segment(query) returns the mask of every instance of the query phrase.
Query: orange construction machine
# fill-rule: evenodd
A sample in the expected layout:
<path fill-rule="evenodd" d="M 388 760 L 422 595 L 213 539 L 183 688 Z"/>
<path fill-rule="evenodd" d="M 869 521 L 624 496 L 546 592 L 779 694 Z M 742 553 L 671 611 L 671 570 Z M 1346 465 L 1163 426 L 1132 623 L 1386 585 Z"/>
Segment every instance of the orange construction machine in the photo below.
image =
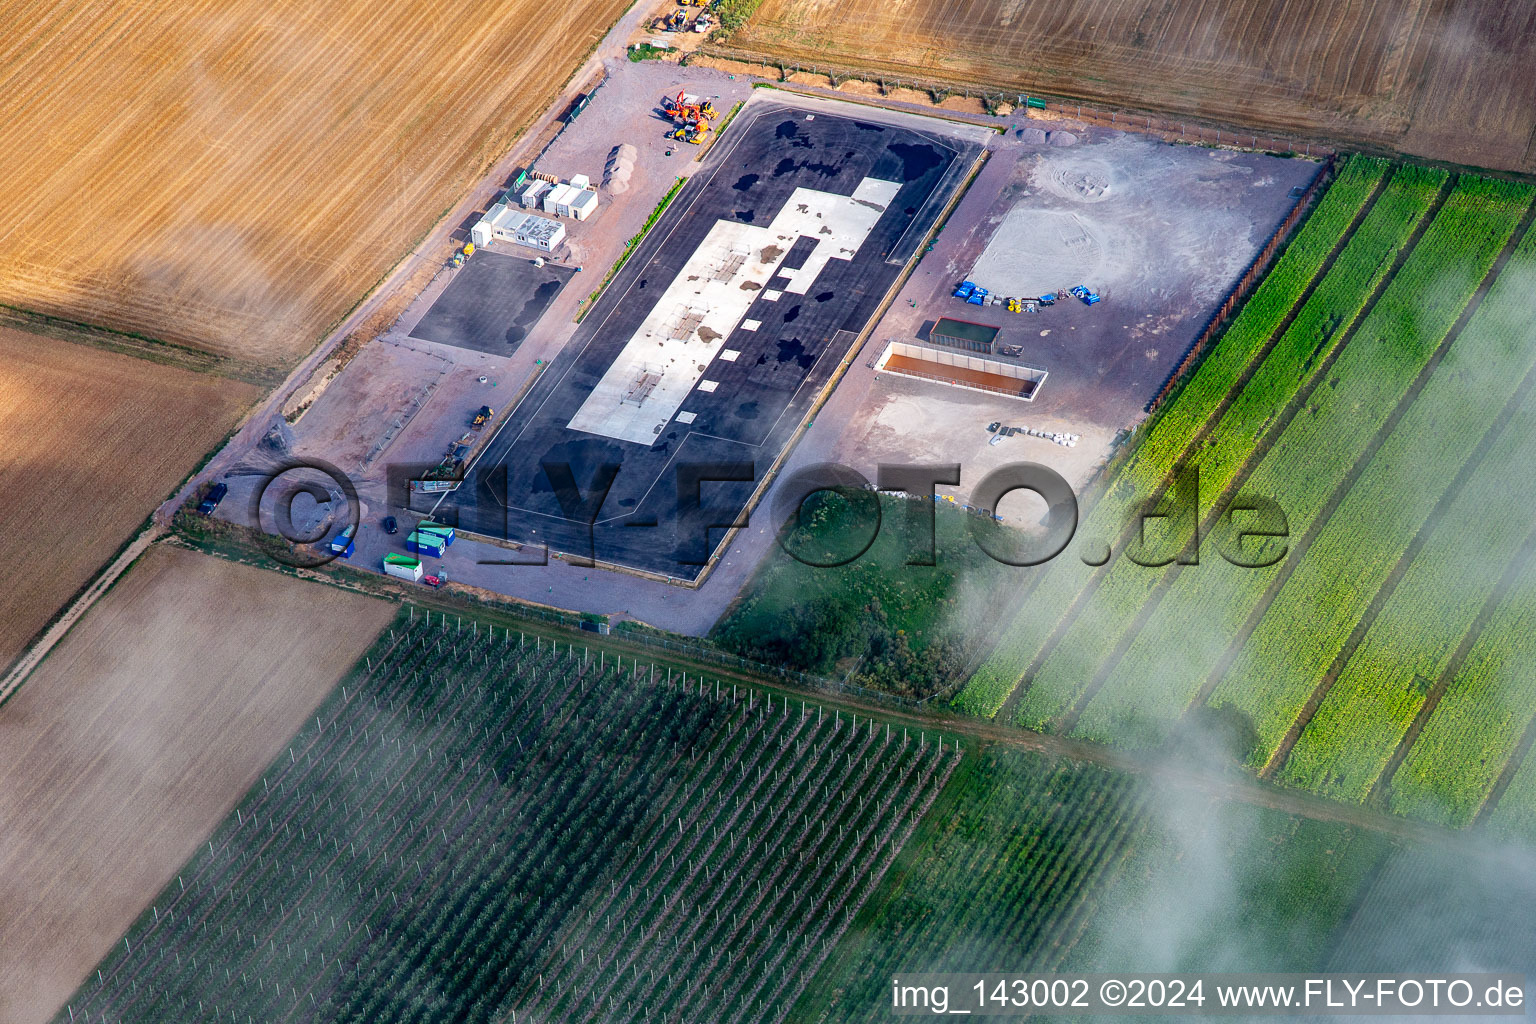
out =
<path fill-rule="evenodd" d="M 684 125 L 695 125 L 704 123 L 716 117 L 717 111 L 708 100 L 699 101 L 697 97 L 691 97 L 680 91 L 677 96 L 664 100 L 664 110 L 667 116 L 673 119 L 676 123 Z"/>

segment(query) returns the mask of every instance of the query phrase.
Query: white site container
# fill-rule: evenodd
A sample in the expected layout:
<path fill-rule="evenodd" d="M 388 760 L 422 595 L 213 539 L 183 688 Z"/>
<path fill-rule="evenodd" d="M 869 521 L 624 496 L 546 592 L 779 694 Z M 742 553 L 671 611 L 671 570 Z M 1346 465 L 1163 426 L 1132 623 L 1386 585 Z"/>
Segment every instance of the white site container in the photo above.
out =
<path fill-rule="evenodd" d="M 400 556 L 392 556 L 384 562 L 384 570 L 387 575 L 409 580 L 418 583 L 424 574 L 422 563 L 417 559 Z"/>
<path fill-rule="evenodd" d="M 534 180 L 526 186 L 520 196 L 520 204 L 526 209 L 536 209 L 542 207 L 543 197 L 552 187 L 549 182 L 541 180 Z"/>
<path fill-rule="evenodd" d="M 596 210 L 598 202 L 597 192 L 586 189 L 582 189 L 572 198 L 569 204 L 570 216 L 578 221 L 584 221 Z"/>
<path fill-rule="evenodd" d="M 553 186 L 542 196 L 542 209 L 546 214 L 559 215 L 559 207 L 564 204 L 566 194 L 570 186 L 562 184 Z"/>

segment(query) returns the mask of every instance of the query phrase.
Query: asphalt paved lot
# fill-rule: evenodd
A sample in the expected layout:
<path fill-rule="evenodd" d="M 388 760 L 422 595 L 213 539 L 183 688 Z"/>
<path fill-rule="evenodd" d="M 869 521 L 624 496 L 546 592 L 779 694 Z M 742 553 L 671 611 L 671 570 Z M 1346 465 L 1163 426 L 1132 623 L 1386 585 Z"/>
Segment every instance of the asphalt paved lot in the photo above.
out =
<path fill-rule="evenodd" d="M 748 106 L 606 292 L 550 369 L 503 426 L 454 498 L 460 527 L 685 579 L 695 579 L 713 548 L 792 435 L 813 400 L 929 228 L 979 150 L 978 143 L 898 125 L 820 112 L 770 100 Z M 866 176 L 900 183 L 900 188 L 851 259 L 831 259 L 802 295 L 786 292 L 774 302 L 760 292 L 743 319 L 761 322 L 754 331 L 739 326 L 723 343 L 739 356 L 711 365 L 708 375 L 720 384 L 713 393 L 694 392 L 687 400 L 693 423 L 673 419 L 654 444 L 644 445 L 569 429 L 569 423 L 717 220 L 763 225 L 773 220 L 797 186 L 849 196 Z M 802 236 L 784 262 L 790 269 L 804 263 L 814 240 Z M 599 505 L 599 483 L 610 478 L 613 485 Z"/>
<path fill-rule="evenodd" d="M 570 268 L 548 263 L 536 267 L 532 249 L 527 256 L 482 249 L 471 256 L 410 334 L 414 338 L 502 356 L 510 356 L 575 272 Z"/>

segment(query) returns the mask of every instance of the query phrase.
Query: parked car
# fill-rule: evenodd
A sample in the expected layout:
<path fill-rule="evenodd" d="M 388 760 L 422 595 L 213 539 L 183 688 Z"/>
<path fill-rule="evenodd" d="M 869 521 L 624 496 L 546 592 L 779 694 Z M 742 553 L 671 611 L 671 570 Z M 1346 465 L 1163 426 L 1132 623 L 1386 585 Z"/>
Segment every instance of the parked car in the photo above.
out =
<path fill-rule="evenodd" d="M 397 533 L 398 529 L 398 524 L 395 516 L 386 516 L 382 521 L 382 527 L 386 533 L 392 535 Z"/>
<path fill-rule="evenodd" d="M 227 484 L 220 482 L 213 486 L 198 506 L 197 511 L 204 516 L 211 516 L 228 491 Z"/>

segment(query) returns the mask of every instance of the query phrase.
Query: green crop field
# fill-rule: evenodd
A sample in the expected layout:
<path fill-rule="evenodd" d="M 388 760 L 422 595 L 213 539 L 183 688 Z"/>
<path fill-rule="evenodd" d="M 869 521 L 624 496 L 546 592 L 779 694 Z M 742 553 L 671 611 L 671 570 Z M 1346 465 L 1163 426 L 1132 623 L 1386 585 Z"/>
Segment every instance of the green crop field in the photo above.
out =
<path fill-rule="evenodd" d="M 1120 534 L 1132 509 L 1164 486 L 1174 468 L 1226 402 L 1265 347 L 1277 323 L 1292 308 L 1370 200 L 1389 170 L 1385 162 L 1358 157 L 1349 162 L 1212 352 L 1153 424 L 1143 429 L 1143 439 L 1135 453 L 1085 519 L 1081 534 L 1106 541 Z M 1002 635 L 1002 640 L 958 696 L 956 706 L 990 718 L 1001 709 L 1052 630 L 1093 573 L 1074 557 L 1061 557 L 1048 564 L 1027 603 Z"/>
<path fill-rule="evenodd" d="M 969 759 L 955 775 L 931 816 L 789 1016 L 791 1022 L 871 1022 L 889 1019 L 889 979 L 908 972 L 1115 970 L 1133 962 L 1151 970 L 1316 970 L 1372 872 L 1391 854 L 1395 842 L 1366 829 L 1168 791 L 1144 779 L 1022 751 L 991 748 Z"/>
<path fill-rule="evenodd" d="M 1465 965 L 1469 971 L 1504 963 L 1529 973 L 1536 965 L 1536 914 L 1531 913 L 1536 897 L 1536 875 L 1529 850 L 1493 844 L 1457 843 L 1405 846 L 1395 851 L 1372 879 L 1341 932 L 1333 938 L 1333 952 L 1323 969 L 1333 972 L 1436 972 L 1446 963 Z"/>
<path fill-rule="evenodd" d="M 830 676 L 884 692 L 921 699 L 963 677 L 965 656 L 977 623 L 1016 571 L 987 556 L 971 538 L 972 528 L 1007 530 L 946 503 L 920 503 L 894 496 L 859 495 L 877 504 L 856 505 L 845 496 L 828 490 L 806 501 L 803 517 L 766 556 L 739 597 L 712 630 L 711 639 L 732 652 L 765 663 Z M 926 556 L 931 537 L 933 565 L 913 564 Z M 929 511 L 934 515 L 931 534 L 921 516 Z M 879 526 L 871 542 L 866 526 L 873 519 Z M 814 564 L 792 558 L 785 548 Z M 829 565 L 859 555 L 847 564 Z"/>
<path fill-rule="evenodd" d="M 1295 394 L 1316 385 L 1316 378 L 1359 315 L 1366 296 L 1378 285 L 1434 198 L 1444 176 L 1402 172 L 1395 176 L 1269 354 L 1231 404 L 1200 450 L 1188 458 L 1199 469 L 1201 488 L 1208 500 L 1222 493 L 1249 466 L 1254 455 L 1272 443 L 1285 421 L 1277 414 Z M 1156 586 L 1168 576 L 1123 559 L 1114 566 L 1085 609 L 1087 620 L 1097 624 L 1097 633 L 1078 631 L 1079 644 L 1071 635 L 1057 648 L 1065 653 L 1078 649 L 1098 654 L 1082 673 L 1089 677 L 1078 686 L 1043 667 L 1018 707 L 1020 720 L 1043 726 L 1069 709 L 1090 682 Z M 1160 684 L 1178 685 L 1187 678 L 1158 666 L 1141 665 L 1134 656 L 1108 678 L 1078 727 L 1084 735 L 1101 736 L 1110 724 L 1121 734 L 1142 728 L 1149 710 L 1170 706 L 1183 707 L 1193 695 L 1186 687 L 1171 694 Z M 1129 606 L 1126 594 L 1140 599 Z"/>
<path fill-rule="evenodd" d="M 1150 423 L 1080 527 L 1081 542 L 1042 570 L 1011 628 L 954 701 L 960 710 L 1123 747 L 1152 749 L 1168 742 L 1195 708 L 1228 724 L 1248 765 L 1284 783 L 1450 825 L 1469 825 L 1496 788 L 1514 778 L 1536 710 L 1536 685 L 1514 668 L 1528 661 L 1536 597 L 1521 571 L 1536 541 L 1528 527 L 1528 450 L 1536 439 L 1536 327 L 1528 316 L 1536 272 L 1531 186 L 1356 158 L 1351 159 L 1195 374 Z M 1228 504 L 1251 495 L 1274 501 L 1285 516 L 1285 541 L 1243 548 L 1273 554 L 1261 568 L 1236 567 L 1218 553 L 1222 529 L 1242 528 Z M 1199 555 L 1166 521 L 1149 520 L 1135 550 L 1128 547 L 1141 510 L 1169 511 L 1181 471 L 1185 496 L 1198 478 Z M 1108 543 L 1112 557 L 1098 568 L 1083 562 Z M 1528 782 L 1509 787 L 1518 801 Z"/>
<path fill-rule="evenodd" d="M 1131 837 L 1141 828 L 1140 804 L 1146 799 L 1135 780 L 1099 769 L 1006 750 L 990 750 L 962 765 L 953 782 L 954 802 L 936 807 L 934 823 L 916 855 L 893 871 L 894 886 L 856 922 L 844 944 L 792 1013 L 790 1020 L 878 1021 L 890 1016 L 884 1001 L 892 972 L 1053 970 L 1086 924 L 1096 892 L 1120 869 Z"/>
<path fill-rule="evenodd" d="M 1522 838 L 1528 841 L 1536 841 L 1536 758 L 1525 757 L 1521 762 L 1510 783 L 1495 807 L 1490 820 L 1490 827 L 1497 832 L 1516 838 Z"/>
<path fill-rule="evenodd" d="M 1360 932 L 1360 915 L 1380 912 L 1379 894 L 1426 882 L 1419 844 L 1380 831 L 1370 811 L 1343 822 L 1273 808 L 1261 786 L 1230 787 L 1195 754 L 1132 773 L 1007 744 L 956 741 L 812 703 L 689 675 L 580 646 L 407 610 L 388 629 L 54 1019 L 59 1022 L 453 1022 L 570 1021 L 871 1022 L 887 1018 L 889 977 L 913 971 L 1321 970 L 1341 948 L 1369 963 L 1382 937 Z M 1505 897 L 1496 871 L 1457 879 L 1459 898 L 1475 906 Z M 1527 919 L 1536 893 L 1512 896 Z M 1467 842 L 1463 862 L 1487 856 Z"/>
<path fill-rule="evenodd" d="M 709 1005 L 713 1021 L 752 1020 L 795 999 L 961 758 L 955 745 L 828 711 L 561 645 L 416 614 L 388 631 L 58 1016 L 59 1021 L 441 1021 L 642 1019 Z"/>
<path fill-rule="evenodd" d="M 1462 637 L 1471 629 L 1504 570 L 1508 554 L 1522 549 L 1531 530 L 1526 511 L 1536 504 L 1536 473 L 1531 442 L 1536 436 L 1536 397 L 1526 393 L 1490 439 L 1490 447 L 1473 472 L 1453 492 L 1453 501 L 1432 529 L 1292 751 L 1282 776 L 1284 781 L 1347 799 L 1365 799 L 1424 703 L 1429 687 L 1442 677 Z M 1536 358 L 1536 335 L 1530 323 L 1528 290 L 1515 269 L 1524 266 L 1536 272 L 1536 235 L 1528 235 L 1442 365 L 1448 368 L 1464 342 L 1483 353 L 1478 361 L 1464 364 L 1469 379 L 1482 383 L 1491 397 L 1511 391 L 1519 382 L 1520 365 Z M 1496 379 L 1506 366 L 1512 371 L 1506 380 Z"/>

